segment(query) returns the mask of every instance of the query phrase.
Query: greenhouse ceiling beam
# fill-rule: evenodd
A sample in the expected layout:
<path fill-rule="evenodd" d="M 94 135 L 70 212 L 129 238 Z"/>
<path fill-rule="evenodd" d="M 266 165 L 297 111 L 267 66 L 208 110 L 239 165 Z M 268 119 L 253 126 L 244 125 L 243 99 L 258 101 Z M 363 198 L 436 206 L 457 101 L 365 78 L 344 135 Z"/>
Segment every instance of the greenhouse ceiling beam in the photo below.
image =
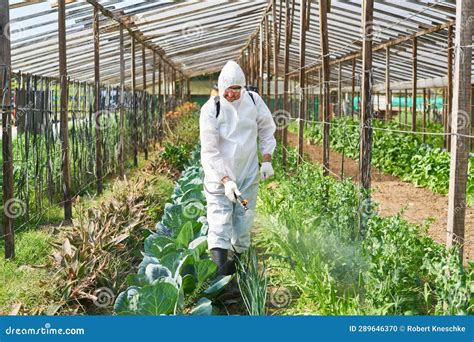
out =
<path fill-rule="evenodd" d="M 269 1 L 269 2 L 262 15 L 261 18 L 258 23 L 256 29 L 253 34 L 251 34 L 247 42 L 239 51 L 238 55 L 241 56 L 243 52 L 244 51 L 249 47 L 252 41 L 257 35 L 259 32 L 261 24 L 264 22 L 264 19 L 268 12 L 271 10 L 272 6 L 272 1 Z"/>
<path fill-rule="evenodd" d="M 450 21 L 443 24 L 437 25 L 406 36 L 390 40 L 384 43 L 376 45 L 372 50 L 372 52 L 376 52 L 382 50 L 384 50 L 388 47 L 392 47 L 412 40 L 419 37 L 437 32 L 450 27 L 454 25 L 454 21 Z M 335 65 L 340 62 L 344 62 L 349 61 L 355 58 L 362 58 L 362 50 L 359 51 L 345 55 L 345 56 L 335 59 L 330 62 L 330 65 Z M 320 64 L 310 67 L 306 66 L 305 69 L 307 71 L 312 71 L 317 70 L 321 68 Z M 298 70 L 290 72 L 290 76 L 294 76 L 298 74 Z"/>
<path fill-rule="evenodd" d="M 183 72 L 170 60 L 166 56 L 164 52 L 160 47 L 150 43 L 146 41 L 147 37 L 143 35 L 139 29 L 134 30 L 124 18 L 118 15 L 107 9 L 95 0 L 87 0 L 88 3 L 98 8 L 101 14 L 115 21 L 123 26 L 136 41 L 152 51 L 156 53 L 160 56 L 162 60 L 172 68 L 184 76 Z"/>

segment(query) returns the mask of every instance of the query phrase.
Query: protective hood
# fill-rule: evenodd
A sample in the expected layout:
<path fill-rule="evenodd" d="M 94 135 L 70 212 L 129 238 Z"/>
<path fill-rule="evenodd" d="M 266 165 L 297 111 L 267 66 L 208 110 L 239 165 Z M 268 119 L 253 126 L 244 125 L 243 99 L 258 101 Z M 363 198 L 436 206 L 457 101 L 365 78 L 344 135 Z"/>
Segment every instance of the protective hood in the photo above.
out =
<path fill-rule="evenodd" d="M 222 69 L 218 79 L 218 85 L 219 95 L 222 99 L 225 91 L 229 87 L 235 85 L 239 85 L 244 89 L 246 82 L 244 73 L 240 66 L 236 62 L 232 61 L 228 61 Z"/>

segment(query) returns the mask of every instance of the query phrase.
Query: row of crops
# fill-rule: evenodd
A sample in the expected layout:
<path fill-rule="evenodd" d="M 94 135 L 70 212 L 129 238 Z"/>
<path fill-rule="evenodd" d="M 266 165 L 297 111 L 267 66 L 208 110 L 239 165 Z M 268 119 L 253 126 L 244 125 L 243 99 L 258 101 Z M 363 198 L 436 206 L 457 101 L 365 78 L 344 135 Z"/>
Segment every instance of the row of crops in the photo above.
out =
<path fill-rule="evenodd" d="M 393 132 L 401 127 L 395 122 L 383 122 L 379 120 L 373 120 L 373 129 L 372 166 L 384 172 L 396 176 L 405 181 L 410 182 L 418 186 L 426 187 L 435 192 L 446 195 L 449 189 L 450 153 L 442 149 L 442 136 L 428 136 L 425 144 L 421 135 Z M 330 146 L 338 152 L 344 153 L 347 157 L 358 160 L 359 156 L 359 121 L 349 118 L 339 118 L 332 121 L 330 132 Z M 474 157 L 470 157 L 467 191 L 468 203 L 474 203 Z M 322 139 L 322 130 L 320 124 L 310 124 L 305 131 L 305 136 L 316 143 L 320 143 Z M 440 126 L 434 124 L 428 127 L 436 132 L 440 131 Z M 295 131 L 295 125 L 289 128 Z"/>
<path fill-rule="evenodd" d="M 254 239 L 264 263 L 259 266 L 268 273 L 260 278 L 261 286 L 272 288 L 288 290 L 293 300 L 275 313 L 282 314 L 303 314 L 354 315 L 467 314 L 472 312 L 474 304 L 470 298 L 474 265 L 464 269 L 456 249 L 448 250 L 428 237 L 424 227 L 409 224 L 398 216 L 381 219 L 372 203 L 363 208 L 368 224 L 367 231 L 362 234 L 358 231 L 358 188 L 349 179 L 339 182 L 329 177 L 324 177 L 320 168 L 306 163 L 296 168 L 296 151 L 290 154 L 289 174 L 278 173 L 276 180 L 261 188 L 258 207 L 260 228 Z M 171 204 L 167 204 L 162 219 L 157 223 L 155 232 L 147 237 L 144 244 L 143 259 L 136 274 L 130 275 L 127 280 L 129 287 L 118 296 L 115 305 L 115 313 L 136 315 L 187 314 L 207 315 L 216 313 L 212 301 L 230 281 L 230 277 L 215 278 L 216 267 L 208 257 L 206 236 L 207 228 L 202 182 L 202 169 L 199 164 L 199 156 L 197 149 L 192 155 L 191 161 L 177 182 Z M 276 165 L 276 170 L 281 170 L 281 165 Z M 268 299 L 263 297 L 263 306 Z"/>
<path fill-rule="evenodd" d="M 255 237 L 256 244 L 264 251 L 271 285 L 289 289 L 294 302 L 280 313 L 299 314 L 305 313 L 333 315 L 398 315 L 465 314 L 472 313 L 474 301 L 471 297 L 473 290 L 474 263 L 464 270 L 457 249 L 448 250 L 426 235 L 425 227 L 409 224 L 398 216 L 382 218 L 377 215 L 376 207 L 368 203 L 361 207 L 368 224 L 367 232 L 358 232 L 358 187 L 349 179 L 340 182 L 330 177 L 324 177 L 321 168 L 305 163 L 296 169 L 296 152 L 292 150 L 289 156 L 290 174 L 278 174 L 273 186 L 261 187 L 259 209 L 265 216 L 263 227 Z M 282 165 L 277 165 L 275 169 L 280 170 Z"/>
<path fill-rule="evenodd" d="M 163 217 L 157 224 L 154 232 L 146 238 L 144 245 L 143 259 L 139 266 L 137 273 L 131 275 L 127 278 L 128 288 L 117 297 L 114 308 L 116 313 L 124 315 L 156 315 L 189 313 L 195 315 L 209 315 L 213 313 L 213 308 L 211 299 L 224 289 L 230 280 L 231 276 L 215 278 L 216 266 L 210 259 L 207 253 L 207 225 L 203 187 L 203 173 L 200 163 L 199 149 L 195 149 L 192 155 L 188 165 L 177 182 L 172 198 L 172 202 L 165 205 Z"/>

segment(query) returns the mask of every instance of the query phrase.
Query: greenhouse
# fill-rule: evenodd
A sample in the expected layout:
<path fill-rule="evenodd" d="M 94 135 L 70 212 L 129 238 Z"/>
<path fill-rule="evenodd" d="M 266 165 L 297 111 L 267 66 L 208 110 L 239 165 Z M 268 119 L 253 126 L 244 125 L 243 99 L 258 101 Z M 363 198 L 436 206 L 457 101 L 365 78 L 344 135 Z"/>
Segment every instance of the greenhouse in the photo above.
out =
<path fill-rule="evenodd" d="M 176 316 L 471 316 L 474 309 L 474 120 L 472 58 L 474 2 L 467 0 L 290 0 L 222 1 L 60 0 L 40 1 L 0 0 L 0 73 L 2 89 L 2 209 L 0 257 L 0 315 L 33 316 Z"/>

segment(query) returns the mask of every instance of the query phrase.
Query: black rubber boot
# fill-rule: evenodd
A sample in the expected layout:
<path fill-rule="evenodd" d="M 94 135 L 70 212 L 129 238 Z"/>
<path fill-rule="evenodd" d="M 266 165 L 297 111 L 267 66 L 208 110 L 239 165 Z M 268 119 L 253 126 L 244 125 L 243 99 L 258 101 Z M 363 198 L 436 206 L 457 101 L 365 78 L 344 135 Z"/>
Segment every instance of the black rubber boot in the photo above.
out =
<path fill-rule="evenodd" d="M 227 298 L 229 299 L 233 299 L 240 298 L 241 296 L 241 294 L 239 286 L 237 282 L 236 278 L 233 278 L 229 284 L 227 286 L 225 293 Z"/>
<path fill-rule="evenodd" d="M 229 273 L 227 274 L 231 275 L 236 273 L 237 269 L 238 260 L 241 258 L 242 254 L 243 253 L 234 253 L 233 259 L 229 261 L 228 271 Z"/>
<path fill-rule="evenodd" d="M 234 275 L 234 277 L 228 285 L 226 289 L 226 292 L 227 298 L 232 299 L 236 299 L 241 297 L 241 294 L 235 274 L 237 272 L 238 266 L 239 261 L 242 255 L 241 253 L 237 253 L 233 252 L 233 257 L 232 259 L 228 261 L 228 275 Z"/>
<path fill-rule="evenodd" d="M 211 259 L 217 266 L 216 276 L 222 276 L 231 275 L 236 272 L 235 264 L 236 260 L 234 255 L 234 260 L 228 260 L 228 249 L 214 248 L 210 250 Z M 237 283 L 234 277 L 227 287 L 218 297 L 221 301 L 226 301 L 232 299 L 240 297 L 240 291 Z"/>
<path fill-rule="evenodd" d="M 212 261 L 216 264 L 217 268 L 216 275 L 219 276 L 228 275 L 229 270 L 228 255 L 228 249 L 214 248 L 210 250 L 210 254 Z"/>

